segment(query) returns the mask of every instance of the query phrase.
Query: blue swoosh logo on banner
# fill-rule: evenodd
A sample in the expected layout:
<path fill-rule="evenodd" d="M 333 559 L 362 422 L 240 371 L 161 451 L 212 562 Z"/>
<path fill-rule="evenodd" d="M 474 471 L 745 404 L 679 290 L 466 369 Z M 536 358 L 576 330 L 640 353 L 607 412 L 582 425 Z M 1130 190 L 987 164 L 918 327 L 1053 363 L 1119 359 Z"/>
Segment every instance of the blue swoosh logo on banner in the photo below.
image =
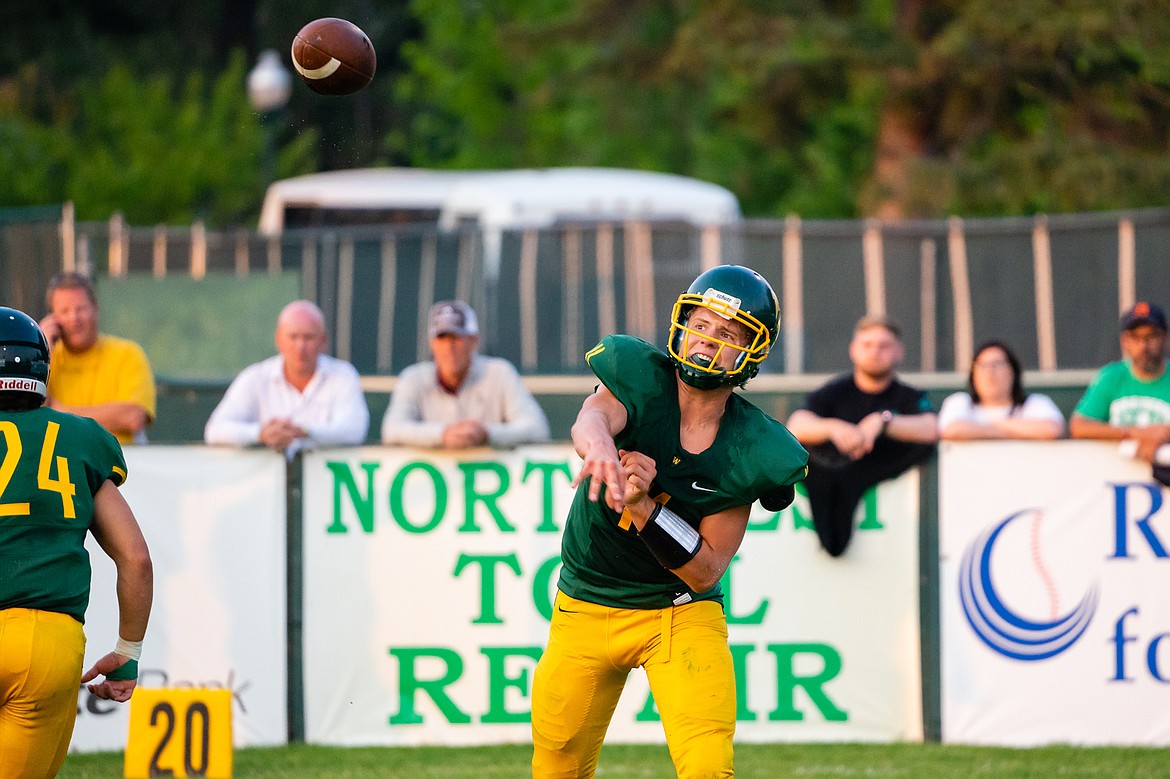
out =
<path fill-rule="evenodd" d="M 1034 621 L 1015 613 L 1002 601 L 992 579 L 990 562 L 993 546 L 1002 531 L 1010 522 L 1035 510 L 1025 509 L 1009 516 L 997 525 L 985 531 L 970 544 L 963 555 L 959 573 L 959 592 L 961 605 L 967 620 L 978 637 L 993 650 L 1007 657 L 1024 661 L 1043 660 L 1061 653 L 1078 640 L 1091 622 L 1098 602 L 1098 588 L 1095 583 L 1072 611 L 1051 621 Z"/>

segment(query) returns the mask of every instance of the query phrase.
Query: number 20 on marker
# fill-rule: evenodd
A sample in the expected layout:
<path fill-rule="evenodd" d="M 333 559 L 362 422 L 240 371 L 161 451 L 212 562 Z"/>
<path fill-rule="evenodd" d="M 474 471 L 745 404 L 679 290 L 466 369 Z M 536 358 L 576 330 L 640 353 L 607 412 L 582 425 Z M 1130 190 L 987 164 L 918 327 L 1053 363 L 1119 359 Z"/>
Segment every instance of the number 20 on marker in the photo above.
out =
<path fill-rule="evenodd" d="M 128 779 L 149 779 L 153 777 L 205 777 L 209 779 L 231 779 L 232 770 L 231 691 L 224 689 L 200 688 L 139 688 L 131 699 L 128 741 L 124 761 L 124 776 Z"/>

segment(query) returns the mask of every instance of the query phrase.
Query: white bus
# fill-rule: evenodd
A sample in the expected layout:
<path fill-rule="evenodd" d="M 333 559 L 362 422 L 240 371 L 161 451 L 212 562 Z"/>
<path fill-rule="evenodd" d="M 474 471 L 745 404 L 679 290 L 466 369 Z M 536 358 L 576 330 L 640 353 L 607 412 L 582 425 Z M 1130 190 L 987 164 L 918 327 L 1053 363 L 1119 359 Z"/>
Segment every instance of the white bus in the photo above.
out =
<path fill-rule="evenodd" d="M 445 230 L 474 225 L 488 233 L 509 229 L 542 228 L 565 222 L 675 221 L 701 226 L 731 224 L 741 219 L 738 201 L 729 190 L 714 184 L 686 177 L 645 171 L 599 168 L 558 168 L 499 171 L 456 171 L 403 168 L 371 168 L 318 173 L 279 181 L 268 187 L 258 228 L 270 236 L 291 228 L 357 225 L 436 224 Z"/>

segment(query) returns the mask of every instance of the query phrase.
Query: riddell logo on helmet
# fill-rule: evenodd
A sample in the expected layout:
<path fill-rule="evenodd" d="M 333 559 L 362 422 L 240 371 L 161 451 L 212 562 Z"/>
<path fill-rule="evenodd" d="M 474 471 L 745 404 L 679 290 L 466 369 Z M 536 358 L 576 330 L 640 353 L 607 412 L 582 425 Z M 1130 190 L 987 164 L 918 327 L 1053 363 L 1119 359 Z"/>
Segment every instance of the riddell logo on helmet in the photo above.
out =
<path fill-rule="evenodd" d="M 39 392 L 43 393 L 45 389 L 45 385 L 41 382 L 37 380 L 25 378 L 0 378 L 0 391 L 14 391 Z"/>

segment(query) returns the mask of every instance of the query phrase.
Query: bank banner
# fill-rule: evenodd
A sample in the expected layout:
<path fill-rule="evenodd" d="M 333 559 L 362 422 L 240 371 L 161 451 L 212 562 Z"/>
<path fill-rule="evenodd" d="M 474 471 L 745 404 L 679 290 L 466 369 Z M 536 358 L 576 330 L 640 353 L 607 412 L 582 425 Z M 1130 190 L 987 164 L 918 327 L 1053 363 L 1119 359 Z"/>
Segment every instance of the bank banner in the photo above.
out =
<path fill-rule="evenodd" d="M 976 744 L 1033 745 L 1050 743 L 1170 745 L 1170 738 L 1170 514 L 1164 490 L 1150 478 L 1150 466 L 1118 456 L 1116 442 L 1061 441 L 944 443 L 940 456 L 940 560 L 943 740 Z"/>
<path fill-rule="evenodd" d="M 580 460 L 569 445 L 546 445 L 503 451 L 477 450 L 455 453 L 377 447 L 311 452 L 304 461 L 304 665 L 306 738 L 309 742 L 340 745 L 464 745 L 529 741 L 532 672 L 545 644 L 558 573 L 560 538 Z M 820 550 L 804 497 L 780 514 L 755 507 L 744 543 L 724 579 L 731 646 L 737 669 L 739 741 L 896 741 L 922 738 L 918 616 L 918 477 L 914 471 L 868 495 L 858 510 L 858 530 L 846 555 L 835 560 Z M 613 742 L 662 742 L 662 731 L 642 670 L 633 671 L 608 734 Z"/>
<path fill-rule="evenodd" d="M 287 742 L 286 667 L 286 482 L 284 457 L 268 451 L 244 451 L 194 446 L 125 447 L 129 478 L 121 489 L 142 527 L 154 565 L 154 602 L 140 667 L 140 687 L 212 687 L 229 689 L 232 695 L 233 742 L 238 746 L 281 744 Z M 119 634 L 114 565 L 91 538 L 87 542 L 93 567 L 93 584 L 85 628 L 87 636 L 86 668 L 113 648 Z M 71 749 L 81 751 L 121 750 L 126 748 L 130 706 L 101 700 L 80 689 L 77 719 Z"/>

